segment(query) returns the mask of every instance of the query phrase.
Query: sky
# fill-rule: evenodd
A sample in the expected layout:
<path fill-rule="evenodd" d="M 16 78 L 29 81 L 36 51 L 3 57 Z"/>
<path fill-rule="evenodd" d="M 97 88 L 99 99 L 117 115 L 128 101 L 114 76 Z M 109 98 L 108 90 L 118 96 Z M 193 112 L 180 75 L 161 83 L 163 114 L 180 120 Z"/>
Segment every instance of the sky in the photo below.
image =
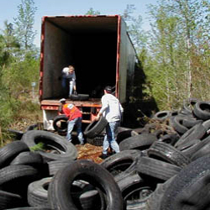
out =
<path fill-rule="evenodd" d="M 99 11 L 101 15 L 115 15 L 122 14 L 128 4 L 133 4 L 136 9 L 132 14 L 136 17 L 139 15 L 141 15 L 143 19 L 142 27 L 145 31 L 149 29 L 149 23 L 147 18 L 148 16 L 147 12 L 148 12 L 147 8 L 148 4 L 156 4 L 158 0 L 98 0 L 34 0 L 37 10 L 35 16 L 34 31 L 36 31 L 36 35 L 34 43 L 38 48 L 40 45 L 41 25 L 41 21 L 43 16 L 52 16 L 75 15 L 84 15 L 91 7 L 95 11 Z M 6 20 L 11 23 L 13 23 L 15 18 L 18 16 L 18 7 L 21 3 L 21 0 L 0 0 L 0 29 L 4 29 L 4 21 Z"/>

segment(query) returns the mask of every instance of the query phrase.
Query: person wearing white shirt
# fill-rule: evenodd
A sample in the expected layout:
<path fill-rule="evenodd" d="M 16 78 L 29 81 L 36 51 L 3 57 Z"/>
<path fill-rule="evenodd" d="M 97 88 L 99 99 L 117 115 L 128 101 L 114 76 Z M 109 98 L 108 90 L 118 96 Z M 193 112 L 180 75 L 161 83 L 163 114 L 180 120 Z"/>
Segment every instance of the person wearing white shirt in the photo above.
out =
<path fill-rule="evenodd" d="M 103 145 L 103 152 L 101 158 L 104 159 L 107 157 L 107 152 L 109 147 L 110 147 L 116 152 L 114 153 L 119 153 L 120 151 L 119 146 L 116 140 L 115 136 L 117 129 L 120 125 L 120 124 L 122 117 L 123 110 L 122 106 L 119 101 L 115 96 L 110 93 L 112 93 L 112 89 L 110 86 L 106 86 L 104 90 L 104 94 L 101 99 L 102 105 L 102 106 L 96 118 L 97 121 L 103 114 L 108 123 L 106 127 L 106 134 L 104 138 Z"/>

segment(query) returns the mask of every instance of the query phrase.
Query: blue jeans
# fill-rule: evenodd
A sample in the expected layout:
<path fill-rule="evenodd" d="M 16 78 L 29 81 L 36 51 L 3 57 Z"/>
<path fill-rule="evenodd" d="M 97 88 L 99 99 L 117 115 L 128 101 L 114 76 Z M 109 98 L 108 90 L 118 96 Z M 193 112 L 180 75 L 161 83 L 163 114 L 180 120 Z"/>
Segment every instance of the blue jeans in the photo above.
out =
<path fill-rule="evenodd" d="M 107 124 L 106 129 L 106 134 L 104 138 L 103 145 L 103 154 L 107 154 L 107 151 L 108 149 L 110 145 L 112 149 L 117 153 L 121 152 L 120 151 L 118 143 L 116 142 L 115 133 L 120 124 L 120 121 L 115 121 L 117 122 L 111 122 Z"/>
<path fill-rule="evenodd" d="M 73 92 L 73 88 L 75 83 L 74 81 L 69 81 L 69 79 L 64 77 L 62 79 L 62 86 L 63 90 L 67 90 L 68 88 L 68 93 L 70 96 Z"/>
<path fill-rule="evenodd" d="M 82 118 L 80 117 L 78 118 L 73 119 L 75 120 L 68 121 L 67 133 L 66 138 L 67 140 L 71 142 L 72 138 L 71 140 L 71 134 L 75 125 L 77 128 L 77 135 L 80 142 L 80 144 L 84 144 L 84 140 L 82 130 Z"/>

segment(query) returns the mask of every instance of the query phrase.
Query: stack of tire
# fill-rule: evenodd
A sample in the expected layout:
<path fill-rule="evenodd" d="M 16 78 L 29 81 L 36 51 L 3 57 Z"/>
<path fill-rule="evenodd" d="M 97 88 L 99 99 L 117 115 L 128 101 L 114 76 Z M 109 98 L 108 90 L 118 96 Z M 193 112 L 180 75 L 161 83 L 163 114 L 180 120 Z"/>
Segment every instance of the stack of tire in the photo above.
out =
<path fill-rule="evenodd" d="M 154 115 L 153 121 L 165 124 L 164 130 L 160 125 L 159 130 L 154 128 L 154 123 L 148 124 L 143 128 L 139 129 L 122 129 L 118 134 L 118 139 L 121 152 L 109 157 L 99 164 L 89 160 L 77 160 L 77 151 L 73 144 L 67 142 L 63 137 L 56 134 L 45 131 L 34 130 L 25 132 L 20 140 L 13 142 L 0 149 L 0 209 L 21 209 L 86 210 L 106 209 L 113 210 L 178 210 L 182 209 L 197 210 L 205 210 L 209 209 L 210 203 L 209 195 L 210 175 L 210 138 L 209 134 L 210 122 L 210 104 L 207 102 L 190 99 L 187 106 L 176 112 L 162 111 Z M 40 141 L 45 143 L 46 151 L 31 151 Z"/>

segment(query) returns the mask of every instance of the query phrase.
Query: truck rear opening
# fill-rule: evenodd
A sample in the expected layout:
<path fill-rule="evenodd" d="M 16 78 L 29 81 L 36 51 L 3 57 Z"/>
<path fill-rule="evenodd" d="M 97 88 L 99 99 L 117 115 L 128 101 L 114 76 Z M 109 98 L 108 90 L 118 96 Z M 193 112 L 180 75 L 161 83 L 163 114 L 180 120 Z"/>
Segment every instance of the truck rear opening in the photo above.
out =
<path fill-rule="evenodd" d="M 103 87 L 108 84 L 114 86 L 116 82 L 116 62 L 117 40 L 118 20 L 117 16 L 108 18 L 102 16 L 98 17 L 74 16 L 72 17 L 45 17 L 44 24 L 44 45 L 44 52 L 51 52 L 44 55 L 43 90 L 42 99 L 59 99 L 62 97 L 68 97 L 64 93 L 61 84 L 61 70 L 69 65 L 74 65 L 77 79 L 76 83 L 77 85 L 77 93 L 89 94 L 91 98 L 100 98 L 103 93 Z"/>
<path fill-rule="evenodd" d="M 49 127 L 48 124 L 57 114 L 60 99 L 64 97 L 68 99 L 66 103 L 73 103 L 68 98 L 68 90 L 63 90 L 61 83 L 62 68 L 72 65 L 75 67 L 77 92 L 80 94 L 89 94 L 89 99 L 85 101 L 73 101 L 74 104 L 81 109 L 84 114 L 83 118 L 83 122 L 89 123 L 93 120 L 101 106 L 100 100 L 103 94 L 103 89 L 107 84 L 115 88 L 115 96 L 118 97 L 121 103 L 126 101 L 126 97 L 127 86 L 134 70 L 136 58 L 135 51 L 127 33 L 125 23 L 119 15 L 113 16 L 55 16 L 51 17 L 47 16 L 43 17 L 42 24 L 41 47 L 40 76 L 40 87 L 39 91 L 41 108 L 43 111 L 43 119 L 45 128 Z"/>

